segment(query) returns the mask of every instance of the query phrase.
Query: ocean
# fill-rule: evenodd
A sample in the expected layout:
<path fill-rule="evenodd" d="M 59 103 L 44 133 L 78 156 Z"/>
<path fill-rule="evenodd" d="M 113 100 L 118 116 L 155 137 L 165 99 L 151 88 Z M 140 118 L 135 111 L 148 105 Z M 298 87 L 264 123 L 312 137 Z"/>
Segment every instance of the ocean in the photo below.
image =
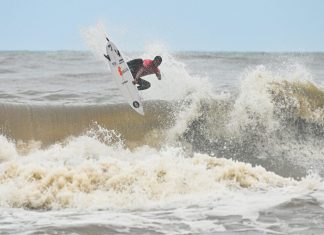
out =
<path fill-rule="evenodd" d="M 102 54 L 83 51 L 57 51 L 53 52 L 21 51 L 0 51 L 0 234 L 228 234 L 324 234 L 324 53 L 252 53 L 208 52 L 171 52 L 159 46 L 152 46 L 147 51 L 125 53 L 126 58 L 152 58 L 158 53 L 164 58 L 161 66 L 162 80 L 158 81 L 154 75 L 146 77 L 152 85 L 150 89 L 140 92 L 144 105 L 145 116 L 139 115 L 128 105 L 120 94 Z"/>

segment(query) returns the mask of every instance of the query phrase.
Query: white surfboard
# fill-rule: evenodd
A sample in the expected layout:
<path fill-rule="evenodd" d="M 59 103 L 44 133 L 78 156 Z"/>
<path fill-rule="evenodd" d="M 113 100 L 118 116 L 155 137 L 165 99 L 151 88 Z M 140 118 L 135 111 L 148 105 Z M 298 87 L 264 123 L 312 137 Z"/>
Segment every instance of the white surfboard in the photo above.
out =
<path fill-rule="evenodd" d="M 130 106 L 141 115 L 144 115 L 143 105 L 136 86 L 132 82 L 134 79 L 126 62 L 123 58 L 121 53 L 118 49 L 113 42 L 107 38 L 106 54 L 105 56 L 108 61 L 111 71 L 116 82 L 122 94 L 126 99 Z"/>

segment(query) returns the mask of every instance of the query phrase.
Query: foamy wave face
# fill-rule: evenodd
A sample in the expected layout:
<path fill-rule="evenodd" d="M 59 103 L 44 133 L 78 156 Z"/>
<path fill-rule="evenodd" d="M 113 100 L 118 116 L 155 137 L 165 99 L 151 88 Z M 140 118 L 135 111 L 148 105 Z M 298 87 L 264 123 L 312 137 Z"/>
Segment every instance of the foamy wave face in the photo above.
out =
<path fill-rule="evenodd" d="M 178 107 L 180 111 L 176 114 L 175 123 L 167 132 L 168 138 L 172 142 L 181 141 L 189 144 L 188 149 L 241 160 L 260 164 L 268 169 L 281 175 L 295 177 L 305 176 L 310 168 L 322 174 L 323 169 L 322 165 L 324 149 L 322 143 L 324 130 L 323 126 L 324 110 L 323 90 L 319 86 L 312 82 L 311 76 L 303 67 L 293 66 L 280 70 L 273 70 L 265 66 L 259 66 L 252 69 L 247 70 L 243 75 L 238 96 L 232 96 L 233 101 L 220 99 L 214 100 L 198 96 L 180 103 Z"/>
<path fill-rule="evenodd" d="M 2 135 L 0 137 L 0 147 L 1 145 L 0 152 L 0 163 L 6 161 L 10 159 L 13 159 L 17 157 L 18 155 L 15 144 Z"/>
<path fill-rule="evenodd" d="M 194 154 L 192 158 L 187 158 L 181 148 L 166 147 L 160 150 L 144 146 L 131 151 L 119 144 L 110 144 L 103 142 L 96 138 L 85 135 L 72 139 L 65 143 L 53 145 L 46 149 L 37 148 L 25 154 L 18 154 L 14 143 L 7 142 L 3 147 L 8 149 L 0 166 L 0 205 L 8 207 L 21 207 L 35 209 L 86 208 L 137 209 L 151 208 L 168 205 L 172 207 L 176 205 L 213 201 L 217 203 L 221 200 L 228 207 L 226 198 L 231 197 L 233 201 L 241 197 L 240 201 L 251 202 L 251 198 L 242 196 L 247 193 L 258 199 L 261 207 L 263 194 L 280 192 L 277 196 L 282 200 L 286 200 L 290 193 L 309 193 L 320 184 L 318 179 L 309 178 L 300 181 L 284 178 L 267 171 L 261 167 L 253 167 L 249 164 L 213 157 L 203 154 Z M 221 213 L 232 213 L 232 209 L 228 208 Z"/>
<path fill-rule="evenodd" d="M 235 132 L 244 131 L 248 128 L 253 128 L 262 125 L 265 131 L 275 131 L 281 128 L 279 121 L 283 118 L 301 118 L 307 121 L 314 121 L 319 124 L 324 120 L 323 97 L 324 92 L 312 80 L 311 74 L 304 68 L 298 65 L 289 65 L 285 68 L 275 72 L 264 66 L 259 66 L 253 69 L 246 70 L 243 76 L 239 93 L 234 105 L 229 124 L 230 131 Z"/>
<path fill-rule="evenodd" d="M 239 95 L 235 102 L 233 109 L 231 113 L 231 119 L 228 125 L 229 129 L 232 133 L 243 131 L 247 128 L 256 128 L 260 123 L 266 127 L 265 131 L 266 130 L 272 130 L 278 128 L 278 124 L 274 116 L 274 110 L 273 103 L 271 97 L 269 93 L 269 85 L 274 79 L 274 78 L 271 72 L 266 70 L 264 66 L 258 66 L 255 70 L 251 71 L 247 71 L 241 84 L 240 91 Z"/>

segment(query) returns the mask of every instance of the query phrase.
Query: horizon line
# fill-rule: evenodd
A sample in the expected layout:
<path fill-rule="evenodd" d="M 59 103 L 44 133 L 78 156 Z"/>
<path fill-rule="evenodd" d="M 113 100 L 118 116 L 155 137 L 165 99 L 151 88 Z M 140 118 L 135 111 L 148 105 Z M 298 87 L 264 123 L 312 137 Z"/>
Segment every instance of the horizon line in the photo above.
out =
<path fill-rule="evenodd" d="M 288 53 L 292 53 L 296 54 L 301 53 L 324 53 L 324 49 L 322 52 L 321 50 L 317 51 L 310 51 L 306 50 L 304 51 L 302 50 L 298 51 L 296 50 L 282 51 L 252 50 L 251 51 L 247 50 L 248 51 L 238 50 L 169 50 L 169 52 L 174 53 Z M 91 50 L 87 50 L 79 49 L 81 50 L 69 49 L 61 49 L 53 50 L 47 49 L 49 50 L 43 49 L 32 50 L 30 49 L 8 49 L 4 50 L 0 49 L 1 54 L 3 52 L 87 52 L 91 53 Z M 143 50 L 139 50 L 135 51 L 131 50 L 126 50 L 122 52 L 131 53 L 139 53 L 146 52 Z"/>

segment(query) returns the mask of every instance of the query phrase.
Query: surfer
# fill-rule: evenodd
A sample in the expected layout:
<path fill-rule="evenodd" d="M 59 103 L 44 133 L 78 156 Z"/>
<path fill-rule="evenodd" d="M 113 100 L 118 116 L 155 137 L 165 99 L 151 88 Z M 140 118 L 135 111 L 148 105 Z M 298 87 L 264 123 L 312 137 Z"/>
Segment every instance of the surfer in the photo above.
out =
<path fill-rule="evenodd" d="M 128 66 L 134 78 L 133 84 L 137 84 L 140 85 L 136 88 L 139 90 L 143 90 L 147 89 L 151 86 L 150 82 L 147 81 L 141 78 L 141 77 L 153 74 L 156 74 L 158 80 L 161 80 L 161 75 L 160 71 L 158 67 L 162 62 L 162 57 L 160 56 L 154 56 L 156 57 L 152 60 L 148 59 L 145 60 L 141 59 L 135 59 L 128 62 L 127 63 Z"/>

